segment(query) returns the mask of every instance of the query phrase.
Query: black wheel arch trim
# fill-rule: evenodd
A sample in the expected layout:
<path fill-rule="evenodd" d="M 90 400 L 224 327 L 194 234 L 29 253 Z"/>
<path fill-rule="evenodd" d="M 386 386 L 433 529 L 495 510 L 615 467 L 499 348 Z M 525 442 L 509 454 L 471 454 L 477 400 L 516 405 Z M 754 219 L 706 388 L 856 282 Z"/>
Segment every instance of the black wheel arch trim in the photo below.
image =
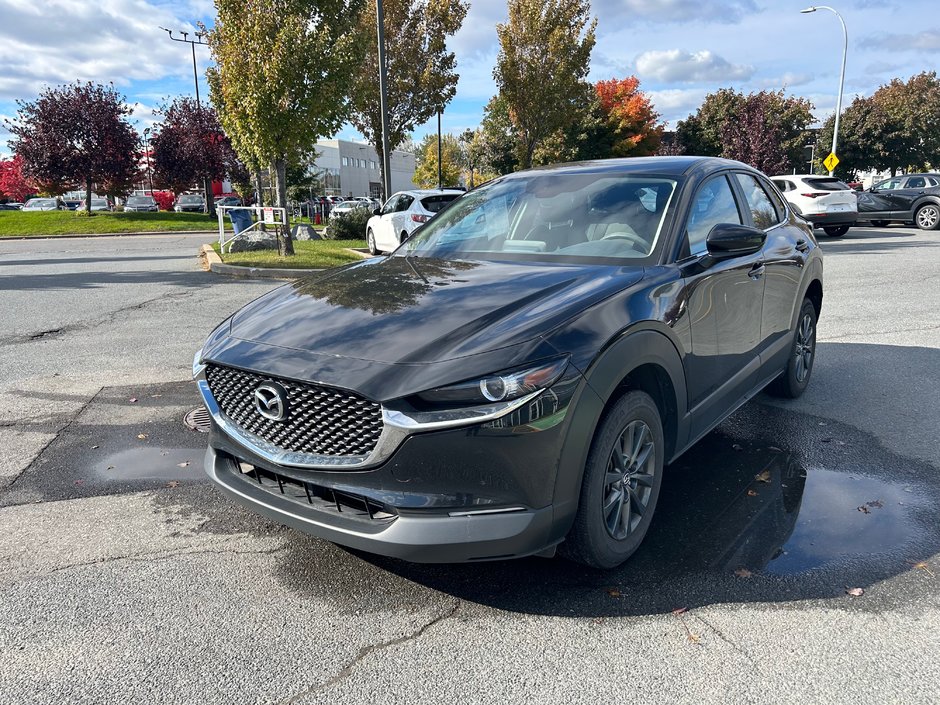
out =
<path fill-rule="evenodd" d="M 575 518 L 585 466 L 595 431 L 611 399 L 624 380 L 643 365 L 653 364 L 663 369 L 668 376 L 675 395 L 675 442 L 672 452 L 684 447 L 690 430 L 686 381 L 680 353 L 671 331 L 667 332 L 654 322 L 643 322 L 631 327 L 612 340 L 596 357 L 584 373 L 585 383 L 572 405 L 571 422 L 564 445 L 555 482 L 553 507 L 555 511 L 554 539 L 561 540 L 568 532 Z"/>

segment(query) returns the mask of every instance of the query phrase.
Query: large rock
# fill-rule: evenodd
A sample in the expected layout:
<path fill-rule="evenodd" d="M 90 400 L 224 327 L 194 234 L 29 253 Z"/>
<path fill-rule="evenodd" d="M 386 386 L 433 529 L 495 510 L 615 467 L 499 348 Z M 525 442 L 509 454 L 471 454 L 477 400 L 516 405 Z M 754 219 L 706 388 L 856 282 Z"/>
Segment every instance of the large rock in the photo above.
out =
<path fill-rule="evenodd" d="M 292 226 L 291 231 L 292 238 L 296 241 L 318 240 L 322 239 L 319 233 L 309 224 L 300 224 Z"/>
<path fill-rule="evenodd" d="M 277 241 L 275 235 L 269 232 L 259 232 L 255 231 L 244 235 L 241 235 L 232 242 L 230 252 L 234 253 L 241 252 L 262 250 L 277 249 Z"/>

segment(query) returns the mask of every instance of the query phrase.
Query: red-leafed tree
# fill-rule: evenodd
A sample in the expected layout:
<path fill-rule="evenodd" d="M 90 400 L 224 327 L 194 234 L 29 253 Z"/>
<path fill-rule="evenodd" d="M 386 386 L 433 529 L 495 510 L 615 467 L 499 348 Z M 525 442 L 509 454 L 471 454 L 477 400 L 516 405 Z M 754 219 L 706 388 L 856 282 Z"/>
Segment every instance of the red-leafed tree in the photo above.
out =
<path fill-rule="evenodd" d="M 648 156 L 656 153 L 662 140 L 663 126 L 658 122 L 660 116 L 655 110 L 648 96 L 639 89 L 639 79 L 633 75 L 622 79 L 614 79 L 598 82 L 595 87 L 600 110 L 612 139 L 612 154 L 619 157 Z"/>
<path fill-rule="evenodd" d="M 177 194 L 190 188 L 197 183 L 210 180 L 221 180 L 234 171 L 243 167 L 235 155 L 228 137 L 224 134 L 215 111 L 212 107 L 201 105 L 191 98 L 185 97 L 177 99 L 162 109 L 163 122 L 155 127 L 156 133 L 151 142 L 154 181 L 159 187 L 168 189 Z M 211 213 L 212 207 L 212 195 L 207 189 L 206 197 Z"/>
<path fill-rule="evenodd" d="M 123 96 L 112 87 L 87 82 L 71 84 L 45 90 L 32 102 L 18 101 L 18 113 L 7 125 L 15 138 L 10 144 L 17 155 L 23 158 L 23 175 L 46 192 L 61 193 L 70 186 L 80 184 L 86 188 L 86 211 L 89 215 L 93 184 L 121 183 L 138 161 L 139 137 L 126 119 L 131 111 Z"/>
<path fill-rule="evenodd" d="M 20 202 L 25 201 L 28 196 L 36 192 L 36 188 L 30 184 L 23 174 L 23 158 L 17 154 L 12 160 L 0 160 L 0 191 L 6 198 Z"/>
<path fill-rule="evenodd" d="M 775 118 L 772 94 L 762 92 L 748 96 L 740 107 L 735 121 L 726 121 L 721 132 L 724 145 L 724 150 L 722 156 L 746 163 L 767 174 L 777 174 L 786 173 L 790 164 L 784 145 L 784 133 Z"/>

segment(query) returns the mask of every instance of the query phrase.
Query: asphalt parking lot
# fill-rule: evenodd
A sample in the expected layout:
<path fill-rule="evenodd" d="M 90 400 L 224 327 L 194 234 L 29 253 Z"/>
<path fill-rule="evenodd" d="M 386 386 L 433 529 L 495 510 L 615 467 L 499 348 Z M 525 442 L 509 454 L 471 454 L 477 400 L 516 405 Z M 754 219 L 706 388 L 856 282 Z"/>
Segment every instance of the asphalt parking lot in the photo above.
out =
<path fill-rule="evenodd" d="M 669 468 L 659 510 L 646 543 L 628 565 L 609 573 L 590 571 L 557 558 L 459 566 L 420 566 L 354 553 L 276 525 L 229 502 L 202 477 L 204 438 L 181 421 L 199 403 L 188 377 L 193 353 L 216 322 L 277 283 L 228 279 L 202 271 L 195 254 L 205 235 L 0 242 L 0 656 L 0 703 L 165 703 L 516 702 L 865 702 L 940 702 L 940 234 L 894 227 L 852 230 L 843 239 L 820 238 L 826 254 L 826 286 L 815 375 L 806 396 L 792 403 L 759 396 Z"/>

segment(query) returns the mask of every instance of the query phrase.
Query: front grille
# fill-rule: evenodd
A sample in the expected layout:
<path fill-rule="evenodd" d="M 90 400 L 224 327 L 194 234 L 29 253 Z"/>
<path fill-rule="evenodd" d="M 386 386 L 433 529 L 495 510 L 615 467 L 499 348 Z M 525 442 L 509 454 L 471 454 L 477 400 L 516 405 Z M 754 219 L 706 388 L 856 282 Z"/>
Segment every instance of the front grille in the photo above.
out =
<path fill-rule="evenodd" d="M 383 428 L 381 405 L 347 391 L 253 373 L 224 366 L 209 364 L 206 370 L 206 381 L 222 413 L 241 428 L 286 451 L 329 456 L 366 456 L 375 448 Z M 282 420 L 272 420 L 261 415 L 256 407 L 254 393 L 257 387 L 266 382 L 275 382 L 285 389 L 287 396 L 287 416 Z"/>

